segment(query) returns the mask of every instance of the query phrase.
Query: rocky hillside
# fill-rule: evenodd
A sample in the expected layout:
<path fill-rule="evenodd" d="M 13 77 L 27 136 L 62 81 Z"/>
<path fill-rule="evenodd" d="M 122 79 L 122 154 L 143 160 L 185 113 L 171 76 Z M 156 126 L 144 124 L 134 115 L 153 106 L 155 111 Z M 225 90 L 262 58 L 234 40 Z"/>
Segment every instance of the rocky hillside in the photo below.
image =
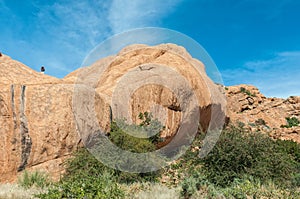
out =
<path fill-rule="evenodd" d="M 240 125 L 244 125 L 252 131 L 260 131 L 264 132 L 277 139 L 290 139 L 300 143 L 300 125 L 295 124 L 289 126 L 288 119 L 292 124 L 292 121 L 300 121 L 300 96 L 292 96 L 286 99 L 276 98 L 266 98 L 256 87 L 248 85 L 240 85 L 234 86 L 226 87 L 227 103 L 227 112 L 230 119 L 233 123 L 239 123 Z"/>
<path fill-rule="evenodd" d="M 92 65 L 72 72 L 63 79 L 59 79 L 39 73 L 5 55 L 0 57 L 0 164 L 0 182 L 11 181 L 15 180 L 18 174 L 25 169 L 40 169 L 49 172 L 54 179 L 58 179 L 64 169 L 62 163 L 78 147 L 88 143 L 90 134 L 97 131 L 96 126 L 108 131 L 111 120 L 116 117 L 115 113 L 122 113 L 134 122 L 139 122 L 139 113 L 147 111 L 153 112 L 166 127 L 162 134 L 165 139 L 165 144 L 172 140 L 180 125 L 180 119 L 187 113 L 194 113 L 194 106 L 189 106 L 189 102 L 196 102 L 196 108 L 202 117 L 192 120 L 186 120 L 187 123 L 201 124 L 202 129 L 207 130 L 213 117 L 217 122 L 212 126 L 222 124 L 225 120 L 225 103 L 227 98 L 227 117 L 231 122 L 240 124 L 253 131 L 260 130 L 275 138 L 290 139 L 300 142 L 300 126 L 288 127 L 286 118 L 295 118 L 300 119 L 300 97 L 291 97 L 287 99 L 266 98 L 255 87 L 244 85 L 225 87 L 225 93 L 207 77 L 203 63 L 190 56 L 184 48 L 171 44 L 165 44 L 153 47 L 142 45 L 134 45 L 125 48 L 116 55 L 99 60 Z M 86 85 L 96 91 L 91 93 L 85 91 Z M 90 110 L 94 110 L 96 114 L 90 114 Z M 181 134 L 177 140 L 181 139 L 185 135 Z M 78 135 L 82 130 L 86 133 Z M 183 134 L 187 129 L 181 129 Z M 97 122 L 92 118 L 96 116 Z M 181 91 L 181 95 L 175 93 Z M 125 107 L 130 107 L 128 111 Z"/>

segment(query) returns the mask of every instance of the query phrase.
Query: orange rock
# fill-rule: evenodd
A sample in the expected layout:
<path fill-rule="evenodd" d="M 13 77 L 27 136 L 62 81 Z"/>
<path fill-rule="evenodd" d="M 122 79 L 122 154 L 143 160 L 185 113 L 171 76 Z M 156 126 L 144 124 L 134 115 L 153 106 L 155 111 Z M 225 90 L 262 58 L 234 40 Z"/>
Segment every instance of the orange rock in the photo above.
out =
<path fill-rule="evenodd" d="M 227 97 L 227 102 L 228 114 L 232 122 L 242 122 L 249 128 L 253 130 L 259 130 L 267 133 L 271 135 L 275 138 L 284 139 L 290 139 L 300 143 L 300 127 L 286 128 L 281 128 L 281 126 L 287 124 L 286 117 L 295 117 L 300 120 L 300 97 L 292 96 L 286 99 L 276 98 L 267 98 L 261 94 L 257 88 L 253 86 L 245 85 L 239 85 L 227 87 L 226 93 Z M 265 125 L 260 124 L 256 125 L 258 120 L 264 121 Z"/>
<path fill-rule="evenodd" d="M 12 59 L 5 55 L 0 57 L 0 140 L 0 182 L 15 180 L 19 172 L 25 169 L 38 169 L 47 171 L 56 180 L 64 170 L 62 163 L 64 159 L 70 157 L 71 153 L 82 143 L 86 142 L 90 135 L 89 133 L 79 136 L 77 132 L 79 123 L 85 125 L 95 125 L 90 119 L 88 114 L 81 115 L 82 120 L 74 120 L 74 88 L 80 88 L 87 85 L 95 89 L 96 93 L 94 97 L 95 103 L 94 109 L 97 117 L 97 124 L 105 130 L 109 130 L 112 108 L 113 118 L 117 118 L 114 101 L 121 100 L 121 104 L 117 108 L 117 113 L 130 113 L 126 117 L 136 123 L 140 122 L 138 116 L 140 112 L 153 112 L 166 127 L 162 134 L 167 144 L 177 131 L 185 111 L 194 112 L 193 107 L 188 106 L 189 102 L 194 102 L 195 108 L 201 113 L 200 118 L 194 121 L 190 120 L 185 121 L 197 126 L 199 121 L 203 130 L 208 129 L 212 118 L 216 121 L 211 125 L 212 129 L 224 123 L 225 109 L 225 96 L 221 88 L 213 83 L 206 74 L 204 65 L 199 61 L 192 58 L 184 48 L 171 44 L 164 44 L 157 46 L 134 45 L 125 48 L 116 55 L 99 60 L 89 67 L 78 69 L 61 80 L 35 71 L 21 63 Z M 87 103 L 91 103 L 85 94 L 81 93 L 78 97 Z M 130 109 L 123 110 L 121 106 L 125 101 Z"/>

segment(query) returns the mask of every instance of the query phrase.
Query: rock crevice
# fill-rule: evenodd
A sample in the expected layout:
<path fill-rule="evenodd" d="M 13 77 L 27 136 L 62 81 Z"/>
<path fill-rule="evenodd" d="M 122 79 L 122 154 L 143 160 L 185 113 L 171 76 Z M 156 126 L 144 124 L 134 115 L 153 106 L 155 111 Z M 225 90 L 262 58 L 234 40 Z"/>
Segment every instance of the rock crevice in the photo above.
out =
<path fill-rule="evenodd" d="M 28 163 L 28 158 L 29 160 L 32 145 L 32 141 L 30 136 L 29 134 L 28 125 L 28 121 L 25 112 L 25 96 L 26 86 L 24 85 L 21 86 L 20 106 L 20 127 L 21 145 L 21 163 L 19 167 L 18 166 L 18 171 L 23 171 Z"/>

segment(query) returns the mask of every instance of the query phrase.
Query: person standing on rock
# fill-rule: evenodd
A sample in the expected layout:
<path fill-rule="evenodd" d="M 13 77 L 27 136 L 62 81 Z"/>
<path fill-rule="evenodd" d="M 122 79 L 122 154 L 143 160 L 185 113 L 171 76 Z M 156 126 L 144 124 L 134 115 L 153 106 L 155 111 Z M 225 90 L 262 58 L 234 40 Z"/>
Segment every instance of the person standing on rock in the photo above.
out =
<path fill-rule="evenodd" d="M 45 72 L 45 67 L 43 65 L 41 68 L 41 73 L 44 74 Z"/>

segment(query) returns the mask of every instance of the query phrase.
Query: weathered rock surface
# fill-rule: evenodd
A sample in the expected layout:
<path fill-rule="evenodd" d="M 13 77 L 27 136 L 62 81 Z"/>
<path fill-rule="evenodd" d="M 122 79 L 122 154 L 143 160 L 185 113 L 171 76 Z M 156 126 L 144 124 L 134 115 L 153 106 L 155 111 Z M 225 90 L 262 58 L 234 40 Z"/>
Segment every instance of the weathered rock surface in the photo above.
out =
<path fill-rule="evenodd" d="M 238 122 L 242 122 L 248 128 L 253 131 L 260 131 L 268 133 L 271 136 L 278 139 L 290 139 L 300 143 L 300 126 L 297 126 L 289 128 L 284 128 L 281 126 L 287 125 L 286 117 L 290 118 L 294 117 L 300 120 L 300 96 L 292 96 L 286 99 L 276 98 L 267 98 L 262 94 L 259 91 L 256 87 L 247 85 L 239 85 L 237 86 L 231 86 L 226 88 L 228 115 L 231 121 L 235 123 Z"/>
<path fill-rule="evenodd" d="M 119 117 L 118 113 L 124 113 L 131 122 L 139 122 L 138 114 L 145 111 L 152 112 L 166 127 L 162 135 L 168 141 L 174 136 L 180 125 L 179 124 L 185 112 L 195 112 L 189 104 L 191 102 L 201 114 L 199 120 L 195 121 L 188 120 L 184 122 L 200 123 L 203 130 L 209 129 L 211 118 L 220 118 L 220 125 L 224 119 L 224 108 L 225 100 L 224 95 L 214 83 L 206 75 L 204 65 L 199 61 L 191 57 L 184 48 L 169 43 L 153 47 L 142 45 L 134 45 L 121 50 L 118 55 L 105 58 L 96 62 L 91 66 L 74 71 L 63 79 L 59 79 L 36 72 L 26 66 L 3 55 L 0 59 L 0 135 L 2 142 L 0 142 L 0 181 L 15 180 L 18 173 L 25 169 L 42 169 L 50 173 L 52 177 L 57 179 L 63 171 L 62 161 L 70 156 L 71 152 L 77 148 L 87 138 L 89 133 L 79 136 L 76 130 L 80 130 L 80 125 L 88 127 L 93 132 L 95 123 L 91 122 L 88 114 L 79 119 L 74 116 L 74 107 L 87 112 L 83 104 L 76 104 L 78 100 L 90 104 L 89 99 L 95 103 L 94 110 L 98 125 L 107 132 L 112 118 Z M 89 87 L 96 91 L 93 97 L 89 96 L 89 92 L 76 93 L 77 98 L 74 99 L 74 93 L 85 87 Z M 161 83 L 158 77 L 164 77 Z M 212 128 L 216 126 L 218 122 L 215 122 Z M 178 83 L 184 82 L 183 86 Z"/>
<path fill-rule="evenodd" d="M 207 131 L 212 117 L 220 117 L 220 124 L 224 121 L 225 96 L 206 74 L 204 65 L 199 61 L 191 57 L 184 48 L 173 44 L 163 44 L 152 47 L 144 45 L 135 45 L 129 46 L 120 51 L 116 56 L 112 56 L 101 60 L 89 67 L 76 71 L 72 74 L 68 75 L 65 79 L 72 80 L 77 79 L 77 83 L 89 85 L 103 98 L 106 104 L 111 104 L 113 115 L 113 119 L 125 117 L 129 121 L 139 124 L 139 113 L 146 112 L 150 112 L 161 121 L 166 128 L 161 134 L 165 139 L 170 141 L 173 136 L 177 132 L 184 113 L 193 110 L 187 110 L 185 106 L 191 101 L 193 95 L 195 96 L 197 108 L 200 108 L 200 121 L 202 129 Z M 127 109 L 123 110 L 122 103 Z M 178 86 L 179 81 L 183 82 Z"/>
<path fill-rule="evenodd" d="M 190 111 L 188 104 L 192 99 L 196 99 L 200 114 L 199 121 L 203 130 L 208 129 L 212 118 L 217 122 L 217 126 L 224 122 L 225 104 L 221 87 L 216 86 L 206 75 L 204 65 L 199 61 L 194 59 L 181 47 L 170 44 L 165 44 L 153 47 L 142 45 L 133 45 L 121 50 L 119 54 L 102 59 L 87 67 L 79 69 L 60 79 L 41 74 L 16 61 L 5 55 L 0 57 L 0 174 L 0 182 L 15 180 L 19 172 L 25 169 L 36 169 L 48 171 L 54 179 L 58 179 L 64 169 L 62 163 L 89 135 L 78 135 L 78 124 L 90 126 L 92 133 L 94 123 L 88 123 L 92 119 L 86 114 L 82 114 L 83 120 L 74 120 L 74 107 L 80 106 L 79 110 L 83 110 L 85 107 L 75 103 L 77 99 L 89 103 L 89 93 L 79 93 L 78 98 L 74 99 L 74 88 L 90 87 L 96 93 L 91 99 L 95 103 L 94 110 L 98 125 L 105 131 L 109 130 L 111 119 L 120 116 L 125 116 L 130 122 L 139 123 L 138 113 L 147 111 L 153 113 L 166 127 L 161 135 L 169 142 L 178 130 L 184 111 Z M 282 128 L 282 125 L 287 125 L 286 117 L 297 117 L 300 121 L 300 97 L 289 97 L 288 99 L 266 98 L 255 86 L 240 85 L 226 87 L 227 105 L 227 115 L 231 122 L 240 122 L 253 131 L 262 131 L 277 139 L 291 139 L 300 143 L 300 127 Z M 177 85 L 182 81 L 181 87 Z"/>
<path fill-rule="evenodd" d="M 58 179 L 60 174 L 63 170 L 61 163 L 64 158 L 69 156 L 72 151 L 76 148 L 79 142 L 79 138 L 76 132 L 73 120 L 72 107 L 72 99 L 73 85 L 64 83 L 60 80 L 56 78 L 41 74 L 31 69 L 26 66 L 3 55 L 0 59 L 0 127 L 0 181 L 10 181 L 15 180 L 18 173 L 26 168 L 38 167 L 49 172 L 54 179 Z"/>

